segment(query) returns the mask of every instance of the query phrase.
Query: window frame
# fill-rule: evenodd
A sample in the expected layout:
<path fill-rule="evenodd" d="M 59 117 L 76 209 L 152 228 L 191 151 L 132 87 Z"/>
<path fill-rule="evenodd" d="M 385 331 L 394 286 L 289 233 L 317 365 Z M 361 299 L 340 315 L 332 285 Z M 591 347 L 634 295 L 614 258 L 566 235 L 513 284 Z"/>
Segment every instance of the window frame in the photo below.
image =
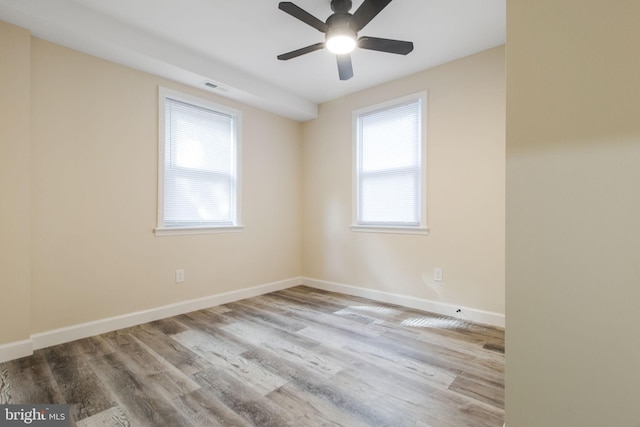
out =
<path fill-rule="evenodd" d="M 242 184 L 241 180 L 242 174 L 241 166 L 242 152 L 242 112 L 215 102 L 188 94 L 164 87 L 158 86 L 158 186 L 157 223 L 153 233 L 157 236 L 205 234 L 235 232 L 243 231 L 244 227 L 241 222 L 241 206 Z M 196 107 L 203 108 L 232 117 L 235 140 L 235 185 L 233 221 L 231 225 L 226 224 L 218 226 L 212 225 L 197 226 L 191 225 L 166 227 L 164 213 L 165 191 L 165 155 L 166 143 L 165 106 L 167 98 Z"/>
<path fill-rule="evenodd" d="M 352 113 L 352 224 L 349 228 L 355 232 L 390 233 L 409 234 L 428 234 L 429 230 L 427 223 L 427 92 L 423 91 L 355 110 Z M 419 222 L 415 225 L 397 225 L 381 223 L 363 223 L 359 222 L 360 214 L 361 183 L 360 170 L 361 152 L 360 129 L 360 116 L 405 105 L 415 101 L 420 101 L 420 155 L 419 184 L 418 196 Z"/>

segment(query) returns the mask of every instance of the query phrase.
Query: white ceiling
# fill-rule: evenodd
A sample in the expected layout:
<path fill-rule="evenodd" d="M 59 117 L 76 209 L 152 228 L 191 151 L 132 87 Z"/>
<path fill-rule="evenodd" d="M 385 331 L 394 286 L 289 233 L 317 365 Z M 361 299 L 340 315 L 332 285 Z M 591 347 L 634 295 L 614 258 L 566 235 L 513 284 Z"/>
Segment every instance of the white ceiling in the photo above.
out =
<path fill-rule="evenodd" d="M 276 55 L 325 40 L 323 34 L 278 9 L 278 0 L 0 0 L 0 19 L 29 29 L 34 36 L 116 62 L 199 87 L 208 79 L 220 85 L 217 93 L 299 120 L 309 120 L 317 115 L 317 104 L 505 43 L 506 21 L 506 0 L 394 0 L 358 34 L 363 35 L 412 41 L 415 47 L 413 52 L 406 56 L 357 49 L 352 54 L 354 77 L 347 81 L 339 81 L 335 56 L 323 49 L 288 61 L 277 61 Z M 294 3 L 323 21 L 332 13 L 329 0 L 293 0 Z M 364 0 L 353 0 L 353 13 Z"/>

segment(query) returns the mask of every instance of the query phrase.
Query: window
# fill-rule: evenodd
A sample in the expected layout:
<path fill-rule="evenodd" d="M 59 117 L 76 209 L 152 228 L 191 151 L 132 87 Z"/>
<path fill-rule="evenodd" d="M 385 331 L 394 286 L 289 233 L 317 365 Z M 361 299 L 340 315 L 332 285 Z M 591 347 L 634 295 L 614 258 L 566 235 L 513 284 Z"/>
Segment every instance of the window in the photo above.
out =
<path fill-rule="evenodd" d="M 240 198 L 239 169 L 240 140 L 239 133 L 241 117 L 240 112 L 161 87 L 159 93 L 159 149 L 158 222 L 155 235 L 178 234 L 189 234 L 239 230 L 239 202 Z"/>
<path fill-rule="evenodd" d="M 427 233 L 426 222 L 426 191 L 425 154 L 426 149 L 424 123 L 424 111 L 426 107 L 426 93 L 421 93 L 382 104 L 355 111 L 353 115 L 354 125 L 355 178 L 354 199 L 354 224 L 351 228 L 355 231 L 396 232 L 411 233 Z"/>

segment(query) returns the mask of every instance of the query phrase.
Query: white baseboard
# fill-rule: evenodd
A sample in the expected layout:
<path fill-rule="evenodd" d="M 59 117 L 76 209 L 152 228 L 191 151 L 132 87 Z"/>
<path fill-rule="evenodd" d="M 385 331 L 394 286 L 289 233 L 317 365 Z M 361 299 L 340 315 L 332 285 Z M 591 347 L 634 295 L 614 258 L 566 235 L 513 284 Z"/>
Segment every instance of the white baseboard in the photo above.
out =
<path fill-rule="evenodd" d="M 301 278 L 298 277 L 238 290 L 180 302 L 159 307 L 118 316 L 98 320 L 44 332 L 31 335 L 30 339 L 22 341 L 0 345 L 0 363 L 6 361 L 31 355 L 35 350 L 101 334 L 173 316 L 207 308 L 256 296 L 296 286 L 302 283 Z"/>
<path fill-rule="evenodd" d="M 367 298 L 372 300 L 394 304 L 429 312 L 452 317 L 467 320 L 476 323 L 505 328 L 505 318 L 504 314 L 480 310 L 468 307 L 461 306 L 404 295 L 375 290 L 305 277 L 302 277 L 302 284 L 308 286 L 324 290 L 336 292 Z"/>
<path fill-rule="evenodd" d="M 30 355 L 33 353 L 33 345 L 31 340 L 26 340 L 18 341 L 0 345 L 0 363 Z"/>

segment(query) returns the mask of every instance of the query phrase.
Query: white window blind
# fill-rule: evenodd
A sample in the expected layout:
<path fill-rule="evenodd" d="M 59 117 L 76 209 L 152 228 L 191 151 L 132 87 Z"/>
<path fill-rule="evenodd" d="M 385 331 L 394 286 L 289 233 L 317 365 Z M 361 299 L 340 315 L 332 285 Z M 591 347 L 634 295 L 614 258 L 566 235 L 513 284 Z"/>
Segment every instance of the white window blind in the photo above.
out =
<path fill-rule="evenodd" d="M 158 227 L 167 229 L 188 228 L 232 227 L 237 225 L 237 159 L 238 155 L 237 130 L 237 118 L 235 114 L 217 110 L 206 105 L 197 105 L 178 97 L 164 96 L 164 115 L 163 119 L 164 131 L 162 176 L 163 180 L 161 199 L 162 203 Z"/>
<path fill-rule="evenodd" d="M 356 144 L 357 158 L 356 163 L 357 225 L 370 226 L 382 226 L 419 227 L 423 225 L 422 198 L 423 174 L 422 98 L 418 97 L 373 110 L 356 113 Z"/>

